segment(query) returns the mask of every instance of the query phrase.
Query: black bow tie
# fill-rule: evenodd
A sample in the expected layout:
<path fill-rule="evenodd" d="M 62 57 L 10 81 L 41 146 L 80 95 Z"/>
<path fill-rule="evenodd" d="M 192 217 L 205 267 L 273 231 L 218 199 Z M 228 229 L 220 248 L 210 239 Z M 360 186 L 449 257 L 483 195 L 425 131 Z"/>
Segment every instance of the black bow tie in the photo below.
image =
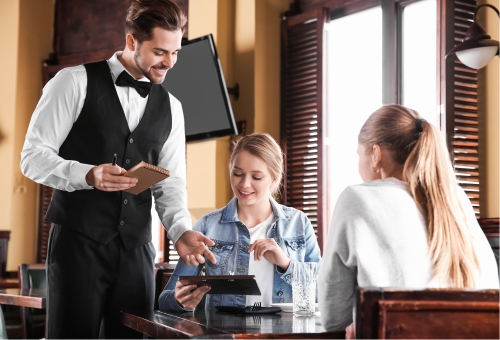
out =
<path fill-rule="evenodd" d="M 153 84 L 150 82 L 137 81 L 127 72 L 126 71 L 122 71 L 115 82 L 117 86 L 124 86 L 131 87 L 135 88 L 139 95 L 143 96 L 141 97 L 146 97 L 149 93 Z"/>

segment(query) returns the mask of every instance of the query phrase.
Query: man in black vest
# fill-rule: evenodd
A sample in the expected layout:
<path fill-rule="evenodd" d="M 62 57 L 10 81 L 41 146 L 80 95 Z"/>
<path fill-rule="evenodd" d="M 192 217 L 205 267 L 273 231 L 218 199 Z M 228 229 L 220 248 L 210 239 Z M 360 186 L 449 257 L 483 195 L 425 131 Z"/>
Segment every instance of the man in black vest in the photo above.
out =
<path fill-rule="evenodd" d="M 207 259 L 215 263 L 215 258 L 205 245 L 213 245 L 212 241 L 201 234 L 191 230 L 191 218 L 187 209 L 184 122 L 181 104 L 161 87 L 167 71 L 174 66 L 181 43 L 186 18 L 177 5 L 169 0 L 134 0 L 129 8 L 126 23 L 126 45 L 123 52 L 116 52 L 109 60 L 63 69 L 46 86 L 31 120 L 22 154 L 21 167 L 24 174 L 35 181 L 56 188 L 45 219 L 53 223 L 50 233 L 47 262 L 47 334 L 48 338 L 126 338 L 143 337 L 138 333 L 120 324 L 120 310 L 139 315 L 148 315 L 153 309 L 155 252 L 151 240 L 151 208 L 154 195 L 156 209 L 181 258 L 188 264 L 198 265 Z M 170 177 L 136 196 L 122 191 L 135 185 L 138 180 L 120 175 L 142 160 L 170 170 Z M 116 165 L 109 164 L 117 153 Z"/>

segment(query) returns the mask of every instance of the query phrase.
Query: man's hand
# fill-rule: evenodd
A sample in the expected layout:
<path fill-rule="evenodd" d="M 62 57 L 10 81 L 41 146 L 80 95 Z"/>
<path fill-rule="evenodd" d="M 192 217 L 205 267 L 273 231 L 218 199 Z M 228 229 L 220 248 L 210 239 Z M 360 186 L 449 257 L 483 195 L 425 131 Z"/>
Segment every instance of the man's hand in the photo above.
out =
<path fill-rule="evenodd" d="M 205 263 L 204 255 L 209 261 L 215 264 L 216 262 L 216 258 L 212 253 L 206 246 L 207 244 L 211 246 L 215 244 L 214 242 L 200 232 L 190 230 L 183 233 L 177 241 L 175 245 L 177 251 L 179 255 L 186 265 L 195 264 L 193 265 L 198 265 L 201 263 Z"/>
<path fill-rule="evenodd" d="M 103 164 L 98 166 L 93 167 L 87 174 L 85 178 L 88 185 L 92 186 L 99 190 L 106 191 L 116 191 L 128 189 L 135 186 L 138 180 L 134 178 L 123 176 L 120 175 L 126 172 L 123 168 L 116 165 L 107 164 Z"/>

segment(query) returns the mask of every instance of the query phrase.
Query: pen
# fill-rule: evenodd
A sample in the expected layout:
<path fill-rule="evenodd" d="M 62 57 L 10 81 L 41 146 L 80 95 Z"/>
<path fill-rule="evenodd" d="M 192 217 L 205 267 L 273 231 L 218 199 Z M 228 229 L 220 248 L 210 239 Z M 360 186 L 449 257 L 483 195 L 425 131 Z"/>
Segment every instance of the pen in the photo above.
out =
<path fill-rule="evenodd" d="M 117 158 L 117 154 L 115 153 L 113 157 L 112 164 L 114 167 L 116 164 Z"/>

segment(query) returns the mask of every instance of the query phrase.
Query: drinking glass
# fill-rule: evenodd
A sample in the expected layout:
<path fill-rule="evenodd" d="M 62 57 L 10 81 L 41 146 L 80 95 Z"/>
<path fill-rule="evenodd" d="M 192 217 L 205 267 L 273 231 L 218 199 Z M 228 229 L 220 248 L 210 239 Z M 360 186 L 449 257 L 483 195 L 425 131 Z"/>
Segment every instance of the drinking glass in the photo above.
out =
<path fill-rule="evenodd" d="M 313 262 L 297 262 L 292 264 L 292 287 L 293 309 L 294 315 L 306 316 L 313 315 L 315 308 L 316 287 L 317 277 L 317 263 Z"/>
<path fill-rule="evenodd" d="M 293 333 L 315 333 L 316 331 L 316 322 L 315 317 L 314 315 L 308 316 L 295 316 L 294 314 L 293 319 Z"/>

